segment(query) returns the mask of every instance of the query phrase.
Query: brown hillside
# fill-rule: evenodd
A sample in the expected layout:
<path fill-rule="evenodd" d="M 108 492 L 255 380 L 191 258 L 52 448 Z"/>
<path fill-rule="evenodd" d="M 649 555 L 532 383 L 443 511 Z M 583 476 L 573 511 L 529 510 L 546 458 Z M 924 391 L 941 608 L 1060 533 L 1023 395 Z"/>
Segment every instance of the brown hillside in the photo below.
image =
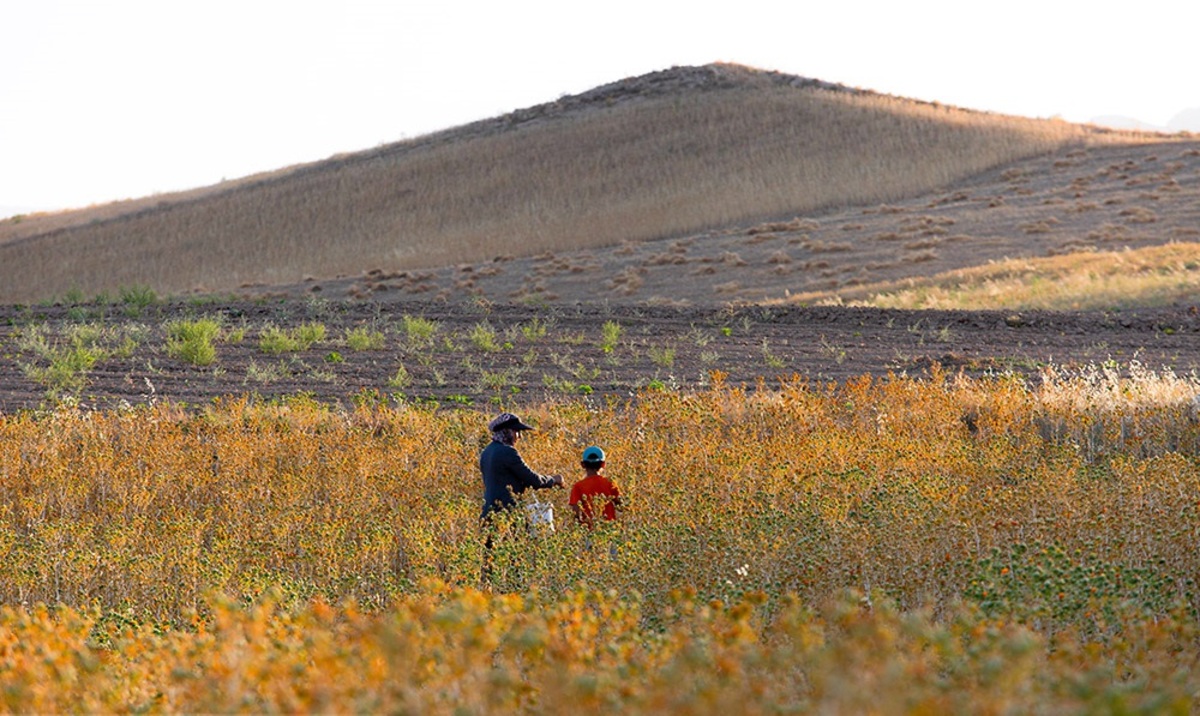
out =
<path fill-rule="evenodd" d="M 1059 122 L 1012 118 L 893 98 L 785 75 L 725 65 L 670 70 L 625 80 L 573 97 L 406 142 L 185 193 L 0 224 L 0 301 L 35 301 L 77 290 L 89 295 L 144 284 L 162 293 L 219 292 L 343 276 L 384 276 L 506 257 L 535 257 L 672 237 L 694 236 L 777 217 L 810 214 L 822 209 L 907 200 L 1022 158 L 1135 138 Z M 694 282 L 739 293 L 698 274 Z"/>
<path fill-rule="evenodd" d="M 799 303 L 862 302 L 880 293 L 929 289 L 927 301 L 871 301 L 872 305 L 951 308 L 1018 307 L 1109 308 L 1194 301 L 1199 262 L 1179 257 L 1200 249 L 1200 141 L 1185 136 L 1138 143 L 1064 148 L 1049 154 L 1011 162 L 927 194 L 883 204 L 843 207 L 769 222 L 756 221 L 674 238 L 626 242 L 607 250 L 579 249 L 397 272 L 371 270 L 339 279 L 254 287 L 238 293 L 279 296 L 308 294 L 327 298 L 418 299 L 553 302 L 590 302 L 693 305 L 720 303 Z M 1014 270 L 1007 260 L 1030 260 L 1015 267 L 1031 283 L 1055 281 L 1053 275 L 1081 274 L 1044 294 L 1047 300 L 1017 301 L 994 285 L 996 273 Z M 1155 277 L 1155 295 L 1111 280 L 1100 292 L 1084 287 L 1085 295 L 1063 296 L 1095 273 L 1130 273 Z M 963 283 L 975 283 L 988 292 L 988 300 L 946 302 L 938 297 Z M 1044 262 L 1044 279 L 1029 278 Z M 1126 250 L 1150 252 L 1138 259 Z"/>

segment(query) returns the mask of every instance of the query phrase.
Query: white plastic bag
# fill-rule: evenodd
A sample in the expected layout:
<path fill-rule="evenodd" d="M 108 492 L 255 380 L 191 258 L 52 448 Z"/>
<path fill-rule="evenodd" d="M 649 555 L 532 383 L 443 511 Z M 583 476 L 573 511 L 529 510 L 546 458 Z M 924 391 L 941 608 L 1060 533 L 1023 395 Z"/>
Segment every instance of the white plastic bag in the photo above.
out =
<path fill-rule="evenodd" d="M 525 508 L 528 514 L 531 526 L 538 529 L 545 529 L 552 532 L 554 531 L 554 518 L 553 503 L 534 500 L 525 504 Z"/>

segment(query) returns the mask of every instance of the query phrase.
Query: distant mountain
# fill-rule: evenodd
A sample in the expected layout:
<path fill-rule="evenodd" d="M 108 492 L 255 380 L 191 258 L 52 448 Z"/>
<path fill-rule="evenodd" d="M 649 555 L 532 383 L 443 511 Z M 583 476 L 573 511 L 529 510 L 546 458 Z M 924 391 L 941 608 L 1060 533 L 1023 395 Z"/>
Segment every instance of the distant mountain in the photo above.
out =
<path fill-rule="evenodd" d="M 1175 115 L 1165 126 L 1151 124 L 1138 119 L 1119 115 L 1106 115 L 1095 117 L 1090 120 L 1090 124 L 1122 130 L 1165 132 L 1171 133 L 1182 132 L 1200 132 L 1200 107 L 1192 107 L 1184 110 Z"/>
<path fill-rule="evenodd" d="M 1155 131 L 1157 132 L 1168 131 L 1166 128 L 1148 123 L 1134 118 L 1117 115 L 1105 115 L 1092 118 L 1089 123 L 1100 126 L 1122 130 L 1145 131 Z"/>
<path fill-rule="evenodd" d="M 1168 123 L 1167 128 L 1172 131 L 1177 131 L 1200 132 L 1200 107 L 1193 107 L 1184 110 L 1175 115 Z"/>
<path fill-rule="evenodd" d="M 18 216 L 22 216 L 34 213 L 41 210 L 33 207 L 23 206 L 0 205 L 0 220 Z"/>

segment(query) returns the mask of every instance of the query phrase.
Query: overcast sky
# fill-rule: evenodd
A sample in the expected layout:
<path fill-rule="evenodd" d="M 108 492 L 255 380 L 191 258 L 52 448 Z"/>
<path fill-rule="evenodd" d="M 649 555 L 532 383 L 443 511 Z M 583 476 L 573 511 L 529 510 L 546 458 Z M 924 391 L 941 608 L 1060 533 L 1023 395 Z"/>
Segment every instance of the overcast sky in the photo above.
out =
<path fill-rule="evenodd" d="M 1200 7 L 1194 0 L 1099 3 L 1015 0 L 996 2 L 739 0 L 725 3 L 606 0 L 602 2 L 457 1 L 403 2 L 272 0 L 0 0 L 0 214 L 76 207 L 198 186 L 387 143 L 548 101 L 626 77 L 679 65 L 733 62 L 924 100 L 1031 117 L 1059 116 L 1077 122 L 1115 114 L 1162 126 L 1183 109 L 1200 106 L 1196 28 Z"/>

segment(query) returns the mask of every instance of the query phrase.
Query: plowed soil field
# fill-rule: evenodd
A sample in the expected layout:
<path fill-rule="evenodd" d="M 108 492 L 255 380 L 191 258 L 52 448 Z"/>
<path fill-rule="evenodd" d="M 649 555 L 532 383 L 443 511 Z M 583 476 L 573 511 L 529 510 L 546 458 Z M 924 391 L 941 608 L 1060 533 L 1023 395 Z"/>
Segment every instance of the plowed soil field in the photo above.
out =
<path fill-rule="evenodd" d="M 0 307 L 0 412 L 42 408 L 65 395 L 88 408 L 166 400 L 196 408 L 220 397 L 249 395 L 262 401 L 297 395 L 348 406 L 363 400 L 444 405 L 512 405 L 548 399 L 622 400 L 648 389 L 703 389 L 720 370 L 728 383 L 754 389 L 797 378 L 814 383 L 893 374 L 928 376 L 932 370 L 975 376 L 1015 373 L 1036 384 L 1046 367 L 1075 368 L 1109 361 L 1184 374 L 1200 367 L 1200 313 L 1194 305 L 1112 312 L 1020 312 L 899 311 L 837 307 L 714 306 L 710 308 L 589 304 L 538 306 L 487 303 L 339 301 L 294 299 L 216 304 L 162 303 L 134 311 L 124 305 Z M 167 352 L 166 330 L 172 321 L 216 318 L 222 326 L 214 363 L 197 367 Z M 105 331 L 99 359 L 67 390 L 45 378 L 54 350 L 65 350 L 82 326 Z M 304 350 L 271 352 L 262 340 L 271 329 L 288 330 L 304 324 L 321 324 L 326 336 Z M 375 336 L 376 345 L 366 350 L 349 339 L 349 330 Z M 423 324 L 432 335 L 423 338 L 413 324 Z"/>

